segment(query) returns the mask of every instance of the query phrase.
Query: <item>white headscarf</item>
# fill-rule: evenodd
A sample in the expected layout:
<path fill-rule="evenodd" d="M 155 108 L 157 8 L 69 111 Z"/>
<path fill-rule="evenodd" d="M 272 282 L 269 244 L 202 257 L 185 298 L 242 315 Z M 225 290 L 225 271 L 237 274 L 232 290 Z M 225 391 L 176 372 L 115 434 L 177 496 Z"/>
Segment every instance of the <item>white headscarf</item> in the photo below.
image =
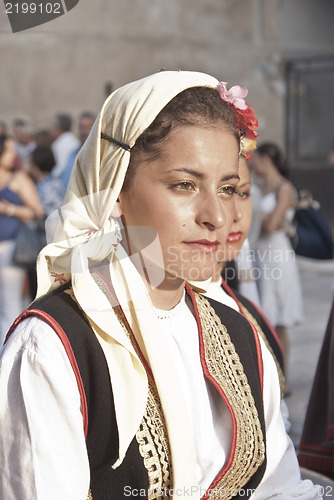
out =
<path fill-rule="evenodd" d="M 154 376 L 165 416 L 172 456 L 174 489 L 196 486 L 195 473 L 196 457 L 180 387 L 170 361 L 165 357 L 167 351 L 151 302 L 143 282 L 121 245 L 117 245 L 119 236 L 117 227 L 111 215 L 123 184 L 130 158 L 130 152 L 122 147 L 100 138 L 103 133 L 131 147 L 169 101 L 185 89 L 197 86 L 217 87 L 218 80 L 204 73 L 176 71 L 163 71 L 122 87 L 111 94 L 104 104 L 87 140 L 79 152 L 73 169 L 63 207 L 60 211 L 61 226 L 55 241 L 44 248 L 38 259 L 38 297 L 55 288 L 66 280 L 71 279 L 75 298 L 85 313 L 105 353 L 111 377 L 119 436 L 119 458 L 114 467 L 118 466 L 123 460 L 128 447 L 138 429 L 146 407 L 148 386 L 146 372 L 116 316 L 110 303 L 92 278 L 88 266 L 88 260 L 101 261 L 107 258 L 113 262 L 110 266 L 112 283 L 124 312 Z M 199 498 L 200 494 L 194 493 L 193 498 Z"/>

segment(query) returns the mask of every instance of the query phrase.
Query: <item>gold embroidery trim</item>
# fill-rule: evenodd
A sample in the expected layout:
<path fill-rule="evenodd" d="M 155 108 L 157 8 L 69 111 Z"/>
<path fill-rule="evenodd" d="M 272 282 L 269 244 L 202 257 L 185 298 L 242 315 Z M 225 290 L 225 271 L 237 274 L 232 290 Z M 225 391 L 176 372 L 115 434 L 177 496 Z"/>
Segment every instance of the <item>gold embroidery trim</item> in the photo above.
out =
<path fill-rule="evenodd" d="M 146 408 L 142 421 L 136 435 L 140 453 L 143 458 L 144 465 L 147 471 L 149 483 L 148 500 L 160 500 L 163 498 L 169 498 L 169 490 L 172 484 L 172 478 L 171 455 L 167 430 L 163 414 L 162 406 L 154 383 L 148 376 L 148 396 Z M 101 276 L 94 274 L 93 277 L 96 282 L 111 304 L 116 315 L 138 356 L 142 356 L 135 341 L 129 324 L 123 311 L 112 291 Z"/>
<path fill-rule="evenodd" d="M 93 500 L 93 496 L 92 495 L 91 490 L 89 490 L 87 500 Z"/>
<path fill-rule="evenodd" d="M 148 500 L 154 500 L 164 498 L 169 498 L 169 490 L 171 486 L 171 457 L 165 422 L 163 416 L 161 404 L 157 393 L 153 384 L 149 382 L 148 400 L 145 414 L 142 421 L 139 429 L 136 434 L 136 438 L 139 445 L 139 450 L 144 460 L 144 465 L 148 472 L 149 482 Z"/>
<path fill-rule="evenodd" d="M 223 390 L 233 410 L 236 420 L 236 442 L 234 458 L 231 465 L 217 485 L 211 492 L 210 499 L 221 499 L 221 492 L 224 492 L 224 499 L 230 499 L 249 481 L 264 460 L 265 454 L 265 448 L 261 426 L 255 404 L 248 381 L 238 355 L 226 329 L 207 300 L 199 294 L 195 293 L 195 297 L 202 326 L 202 331 L 206 363 L 211 375 Z"/>
<path fill-rule="evenodd" d="M 254 326 L 257 331 L 260 335 L 273 358 L 276 365 L 277 373 L 278 373 L 281 395 L 281 399 L 284 395 L 285 389 L 285 377 L 281 367 L 269 342 L 265 334 L 255 318 L 251 313 L 245 306 L 241 304 L 242 311 L 244 315 Z"/>

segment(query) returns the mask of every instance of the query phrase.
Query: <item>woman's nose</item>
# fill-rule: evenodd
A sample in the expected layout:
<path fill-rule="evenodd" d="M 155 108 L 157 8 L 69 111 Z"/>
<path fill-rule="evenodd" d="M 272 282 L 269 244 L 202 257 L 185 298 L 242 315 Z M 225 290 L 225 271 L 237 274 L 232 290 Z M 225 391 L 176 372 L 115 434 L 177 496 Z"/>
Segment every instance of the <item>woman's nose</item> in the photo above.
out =
<path fill-rule="evenodd" d="M 234 216 L 234 222 L 239 222 L 242 217 L 242 213 L 240 204 L 240 200 L 238 199 L 238 195 L 235 195 L 234 198 L 234 205 L 235 209 Z"/>
<path fill-rule="evenodd" d="M 221 199 L 217 194 L 209 195 L 206 194 L 199 203 L 199 206 L 197 218 L 197 223 L 205 226 L 211 231 L 221 228 L 226 223 L 226 218 L 223 201 Z"/>

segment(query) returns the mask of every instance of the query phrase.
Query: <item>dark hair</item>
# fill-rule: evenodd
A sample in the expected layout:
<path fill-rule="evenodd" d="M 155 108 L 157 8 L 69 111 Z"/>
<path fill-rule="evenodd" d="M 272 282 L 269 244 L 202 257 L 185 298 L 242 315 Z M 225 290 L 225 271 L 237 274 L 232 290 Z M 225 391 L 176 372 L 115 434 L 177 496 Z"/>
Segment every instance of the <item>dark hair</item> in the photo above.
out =
<path fill-rule="evenodd" d="M 83 119 L 90 119 L 94 121 L 95 121 L 96 117 L 97 116 L 93 113 L 89 111 L 83 111 L 79 116 L 79 121 Z"/>
<path fill-rule="evenodd" d="M 1 134 L 0 137 L 0 155 L 1 157 L 3 153 L 5 148 L 5 144 L 6 142 L 10 137 L 4 134 Z"/>
<path fill-rule="evenodd" d="M 239 143 L 239 134 L 236 128 L 234 112 L 229 108 L 227 103 L 222 100 L 217 89 L 209 87 L 192 87 L 183 91 L 173 98 L 160 112 L 152 123 L 138 138 L 135 144 L 131 149 L 131 153 L 129 165 L 122 190 L 125 190 L 129 188 L 134 175 L 136 165 L 140 163 L 152 161 L 159 157 L 165 144 L 165 141 L 170 132 L 178 127 L 196 125 L 210 127 L 214 125 L 218 125 L 234 134 Z"/>
<path fill-rule="evenodd" d="M 274 143 L 268 142 L 262 144 L 258 146 L 255 152 L 260 156 L 268 156 L 271 161 L 277 169 L 282 176 L 288 178 L 290 172 L 287 163 L 283 154 L 279 146 Z"/>
<path fill-rule="evenodd" d="M 7 123 L 5 121 L 1 120 L 0 121 L 0 129 L 2 129 L 3 133 L 4 134 L 0 134 L 1 135 L 6 134 L 7 132 Z"/>
<path fill-rule="evenodd" d="M 60 113 L 55 116 L 55 122 L 60 130 L 63 132 L 67 132 L 71 130 L 72 122 L 71 118 L 69 115 Z"/>
<path fill-rule="evenodd" d="M 35 142 L 37 147 L 43 146 L 44 147 L 50 147 L 52 143 L 52 138 L 49 131 L 46 129 L 41 129 L 37 131 L 36 131 L 34 135 Z"/>
<path fill-rule="evenodd" d="M 14 118 L 13 125 L 15 127 L 23 127 L 27 125 L 28 123 L 27 121 L 21 118 L 16 118 L 15 120 Z"/>
<path fill-rule="evenodd" d="M 55 161 L 53 153 L 51 148 L 46 146 L 37 146 L 31 154 L 31 159 L 32 163 L 36 165 L 41 171 L 47 173 L 51 172 L 55 165 Z"/>

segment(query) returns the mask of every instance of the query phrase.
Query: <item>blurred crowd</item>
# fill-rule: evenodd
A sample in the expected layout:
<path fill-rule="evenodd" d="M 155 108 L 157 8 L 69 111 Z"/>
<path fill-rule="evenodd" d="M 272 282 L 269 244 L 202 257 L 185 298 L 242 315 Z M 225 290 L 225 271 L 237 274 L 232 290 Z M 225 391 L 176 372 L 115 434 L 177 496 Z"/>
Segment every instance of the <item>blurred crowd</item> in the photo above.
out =
<path fill-rule="evenodd" d="M 77 153 L 88 136 L 96 117 L 92 112 L 82 112 L 78 118 L 77 125 L 73 124 L 72 118 L 68 114 L 58 113 L 52 119 L 48 128 L 37 130 L 26 119 L 17 118 L 11 125 L 0 120 L 0 291 L 0 338 L 2 342 L 7 331 L 13 321 L 34 297 L 36 292 L 36 274 L 34 266 L 27 268 L 15 265 L 14 257 L 16 238 L 21 226 L 37 219 L 43 221 L 62 204 L 73 166 Z"/>

